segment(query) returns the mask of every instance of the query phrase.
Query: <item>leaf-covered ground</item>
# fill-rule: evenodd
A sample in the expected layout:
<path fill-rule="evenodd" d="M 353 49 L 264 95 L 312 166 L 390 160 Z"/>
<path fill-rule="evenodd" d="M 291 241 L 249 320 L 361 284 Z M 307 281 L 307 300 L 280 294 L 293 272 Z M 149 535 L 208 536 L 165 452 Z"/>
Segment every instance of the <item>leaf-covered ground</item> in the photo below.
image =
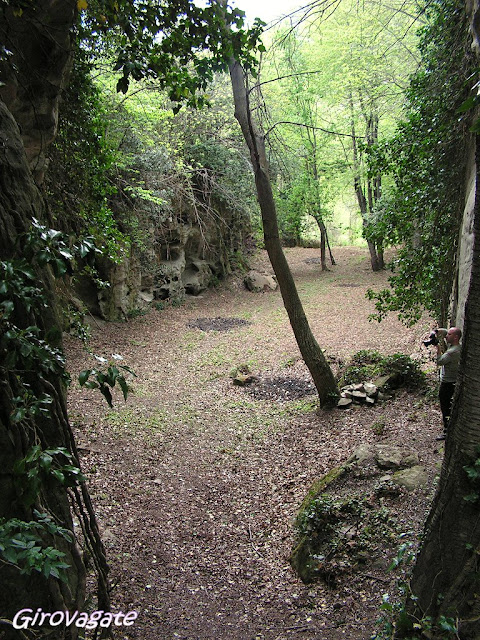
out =
<path fill-rule="evenodd" d="M 374 407 L 328 411 L 318 410 L 307 371 L 301 359 L 278 292 L 255 294 L 246 291 L 238 277 L 187 302 L 181 307 L 153 311 L 124 323 L 108 324 L 92 319 L 91 352 L 106 358 L 119 353 L 136 374 L 127 403 L 118 392 L 111 411 L 97 393 L 72 385 L 69 400 L 71 417 L 110 562 L 113 611 L 139 611 L 135 624 L 117 630 L 117 638 L 151 640 L 238 640 L 335 639 L 368 640 L 374 631 L 383 593 L 395 596 L 398 574 L 386 571 L 398 546 L 405 539 L 415 543 L 431 500 L 443 450 L 435 440 L 442 428 L 436 397 L 401 392 Z M 295 536 L 293 522 L 300 504 L 314 481 L 334 466 L 344 462 L 361 443 L 396 443 L 416 450 L 430 477 L 426 488 L 389 497 L 372 497 L 376 507 L 389 510 L 397 536 L 371 538 L 372 556 L 363 563 L 342 564 L 332 583 L 302 584 L 288 562 Z M 384 286 L 388 274 L 372 274 L 364 249 L 342 248 L 335 251 L 337 265 L 322 274 L 315 249 L 288 249 L 286 253 L 315 336 L 336 368 L 360 349 L 375 349 L 384 354 L 404 353 L 424 358 L 426 368 L 433 369 L 426 350 L 419 345 L 430 323 L 408 330 L 392 317 L 379 324 L 367 321 L 373 305 L 365 299 L 366 288 Z M 72 377 L 80 370 L 98 364 L 73 338 L 65 339 Z M 234 386 L 230 375 L 234 369 L 246 366 L 259 379 L 250 387 Z M 357 473 L 349 490 L 369 494 L 375 480 Z M 270 271 L 265 254 L 259 254 L 256 264 Z"/>

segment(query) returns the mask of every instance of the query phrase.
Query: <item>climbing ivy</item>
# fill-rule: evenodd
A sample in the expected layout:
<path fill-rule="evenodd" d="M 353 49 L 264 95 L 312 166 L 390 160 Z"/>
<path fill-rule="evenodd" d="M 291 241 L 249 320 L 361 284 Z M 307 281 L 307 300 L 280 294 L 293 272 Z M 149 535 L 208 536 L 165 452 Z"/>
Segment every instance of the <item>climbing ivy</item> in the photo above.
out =
<path fill-rule="evenodd" d="M 419 47 L 422 59 L 421 67 L 412 78 L 406 96 L 405 118 L 391 139 L 369 150 L 370 171 L 373 176 L 380 171 L 393 177 L 395 186 L 384 193 L 372 222 L 372 231 L 400 248 L 392 265 L 393 274 L 390 278 L 390 289 L 367 293 L 376 304 L 376 313 L 372 316 L 380 321 L 389 311 L 397 312 L 401 320 L 409 325 L 418 321 L 425 309 L 440 322 L 445 323 L 453 276 L 458 233 L 463 209 L 466 146 L 470 115 L 458 112 L 470 92 L 470 77 L 474 67 L 467 22 L 463 4 L 457 0 L 436 0 L 425 4 L 426 26 L 422 29 Z"/>
<path fill-rule="evenodd" d="M 50 419 L 55 397 L 44 391 L 40 382 L 54 376 L 66 385 L 70 380 L 65 368 L 65 357 L 56 344 L 58 334 L 52 330 L 44 338 L 39 327 L 28 323 L 28 315 L 39 312 L 47 306 L 46 296 L 39 282 L 39 270 L 48 267 L 57 278 L 72 272 L 75 259 L 86 259 L 97 250 L 91 238 L 85 237 L 72 241 L 67 234 L 47 227 L 34 218 L 30 230 L 19 239 L 25 257 L 0 262 L 0 363 L 14 376 L 16 394 L 4 401 L 10 406 L 9 422 L 18 429 L 25 427 L 32 430 L 36 420 Z M 71 533 L 54 522 L 49 515 L 33 507 L 41 504 L 41 492 L 56 484 L 72 488 L 85 481 L 73 454 L 64 447 L 45 448 L 35 443 L 13 466 L 13 479 L 18 505 L 26 512 L 33 508 L 33 519 L 28 521 L 17 518 L 0 519 L 0 558 L 9 565 L 17 567 L 23 573 L 40 572 L 46 577 L 65 579 L 65 571 L 70 566 L 64 562 L 65 553 L 46 543 L 46 538 L 58 536 L 71 542 Z M 89 384 L 93 388 L 99 388 L 110 404 L 112 399 L 107 384 L 111 387 L 118 383 L 125 397 L 129 394 L 126 381 L 118 369 L 110 367 L 107 375 L 100 381 L 100 373 L 95 372 L 100 384 Z M 93 372 L 88 370 L 79 375 L 84 384 Z M 24 327 L 17 318 L 27 322 Z M 132 373 L 127 366 L 120 367 Z"/>

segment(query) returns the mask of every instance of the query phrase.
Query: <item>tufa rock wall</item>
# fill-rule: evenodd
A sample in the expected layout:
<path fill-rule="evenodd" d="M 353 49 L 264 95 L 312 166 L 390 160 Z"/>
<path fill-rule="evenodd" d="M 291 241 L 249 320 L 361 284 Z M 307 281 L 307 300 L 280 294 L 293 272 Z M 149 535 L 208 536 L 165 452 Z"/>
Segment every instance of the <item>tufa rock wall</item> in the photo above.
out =
<path fill-rule="evenodd" d="M 197 295 L 232 272 L 244 250 L 246 236 L 249 235 L 249 224 L 243 213 L 216 203 L 215 213 L 210 208 L 208 215 L 200 215 L 198 209 L 185 211 L 178 215 L 172 214 L 165 220 L 160 215 L 154 223 L 150 214 L 147 218 L 136 212 L 142 226 L 141 241 L 131 243 L 122 262 L 116 264 L 103 260 L 97 261 L 96 267 L 100 280 L 106 282 L 109 286 L 101 286 L 90 278 L 81 277 L 77 280 L 76 293 L 91 314 L 107 320 L 120 320 L 132 315 L 156 301 L 182 301 L 186 295 Z"/>

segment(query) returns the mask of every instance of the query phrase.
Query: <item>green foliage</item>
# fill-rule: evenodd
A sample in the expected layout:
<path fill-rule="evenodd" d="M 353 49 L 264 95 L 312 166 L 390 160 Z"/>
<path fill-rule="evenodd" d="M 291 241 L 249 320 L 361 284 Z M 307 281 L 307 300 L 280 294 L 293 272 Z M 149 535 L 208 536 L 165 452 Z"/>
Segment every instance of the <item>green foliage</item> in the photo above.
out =
<path fill-rule="evenodd" d="M 122 260 L 124 249 L 129 243 L 129 238 L 121 229 L 121 223 L 114 214 L 111 201 L 117 190 L 115 183 L 115 173 L 119 155 L 107 131 L 112 107 L 91 78 L 90 67 L 85 51 L 80 48 L 76 53 L 69 83 L 65 89 L 59 118 L 58 135 L 49 149 L 49 170 L 46 175 L 46 188 L 53 217 L 63 230 L 91 236 L 99 252 L 115 262 Z M 90 267 L 95 263 L 90 260 Z"/>
<path fill-rule="evenodd" d="M 19 498 L 26 507 L 32 506 L 36 500 L 42 487 L 46 485 L 51 481 L 57 482 L 64 486 L 73 486 L 86 480 L 79 468 L 73 464 L 73 455 L 63 447 L 58 447 L 54 449 L 43 450 L 40 445 L 35 445 L 29 450 L 24 458 L 16 461 L 13 470 L 16 477 L 16 487 Z"/>
<path fill-rule="evenodd" d="M 65 233 L 46 227 L 33 218 L 30 231 L 20 238 L 24 257 L 0 262 L 0 360 L 3 367 L 10 370 L 16 395 L 10 397 L 9 423 L 18 430 L 25 426 L 35 435 L 37 426 L 43 421 L 52 419 L 53 396 L 45 392 L 43 385 L 51 379 L 68 381 L 69 377 L 65 370 L 65 357 L 56 344 L 58 332 L 53 328 L 44 335 L 39 327 L 25 322 L 43 312 L 47 305 L 45 291 L 39 286 L 41 270 L 49 269 L 58 278 L 71 272 L 75 259 L 87 259 L 97 251 L 90 236 L 73 242 Z M 27 522 L 18 519 L 0 520 L 0 555 L 5 562 L 20 569 L 22 573 L 40 572 L 46 577 L 64 578 L 64 570 L 69 567 L 62 559 L 65 554 L 44 542 L 42 536 L 60 536 L 71 542 L 71 534 L 53 522 L 48 515 L 33 511 L 37 519 Z M 28 512 L 39 500 L 42 492 L 49 489 L 53 484 L 71 488 L 85 480 L 71 453 L 64 447 L 45 449 L 36 443 L 13 465 L 14 483 L 19 504 Z M 126 397 L 127 389 L 125 380 L 118 370 L 111 367 L 104 379 L 98 378 L 98 387 L 105 397 L 109 397 L 103 386 L 117 382 Z"/>
<path fill-rule="evenodd" d="M 31 230 L 21 239 L 24 258 L 0 262 L 0 307 L 2 311 L 0 318 L 0 355 L 5 366 L 14 371 L 35 371 L 42 376 L 55 375 L 67 382 L 68 376 L 65 370 L 65 359 L 63 353 L 54 345 L 58 337 L 56 330 L 52 329 L 43 340 L 40 328 L 34 324 L 22 328 L 17 321 L 17 315 L 21 321 L 25 323 L 25 311 L 29 315 L 35 310 L 43 310 L 46 306 L 46 298 L 42 290 L 38 285 L 38 269 L 49 266 L 57 278 L 72 272 L 75 259 L 86 259 L 97 251 L 90 237 L 78 239 L 74 244 L 66 234 L 42 225 L 34 218 L 32 222 Z M 45 393 L 35 400 L 30 384 L 23 383 L 23 390 L 14 400 L 15 409 L 12 413 L 13 419 L 17 422 L 27 416 L 40 415 L 46 407 L 46 398 Z M 21 308 L 24 312 L 19 314 Z"/>
<path fill-rule="evenodd" d="M 396 354 L 384 356 L 378 352 L 371 350 L 362 350 L 353 355 L 350 362 L 342 373 L 340 381 L 340 386 L 359 383 L 371 380 L 386 375 L 391 376 L 388 383 L 391 388 L 396 388 L 402 386 L 412 389 L 420 387 L 424 385 L 426 381 L 426 375 L 421 369 L 419 362 L 404 354 Z"/>
<path fill-rule="evenodd" d="M 370 172 L 373 176 L 379 171 L 390 174 L 395 184 L 385 195 L 379 205 L 381 212 L 372 222 L 374 233 L 383 234 L 390 243 L 401 247 L 392 266 L 393 274 L 390 278 L 390 289 L 368 293 L 369 298 L 376 301 L 376 312 L 372 317 L 380 321 L 389 312 L 397 312 L 400 319 L 408 325 L 417 322 L 425 309 L 441 322 L 445 322 L 454 271 L 454 263 L 458 233 L 464 201 L 464 174 L 469 116 L 459 114 L 459 109 L 469 93 L 468 79 L 474 68 L 474 60 L 470 50 L 470 38 L 464 5 L 457 0 L 438 1 L 426 3 L 425 12 L 427 23 L 421 32 L 420 51 L 423 63 L 411 80 L 407 96 L 405 117 L 394 137 L 370 150 Z"/>
<path fill-rule="evenodd" d="M 118 0 L 114 3 L 97 0 L 89 3 L 87 11 L 82 16 L 82 33 L 85 45 L 90 47 L 92 52 L 101 45 L 114 59 L 114 70 L 121 74 L 117 82 L 117 91 L 124 93 L 128 91 L 131 79 L 136 81 L 155 78 L 160 88 L 167 91 L 175 112 L 179 111 L 182 103 L 197 109 L 208 102 L 205 92 L 215 73 L 227 69 L 230 59 L 234 57 L 248 70 L 254 71 L 256 64 L 255 53 L 264 49 L 259 40 L 263 24 L 256 20 L 251 29 L 245 29 L 243 19 L 245 14 L 241 10 L 224 7 L 215 2 L 204 7 L 182 0 L 171 0 L 165 5 L 143 1 L 133 3 L 128 0 Z"/>
<path fill-rule="evenodd" d="M 54 577 L 65 581 L 65 571 L 70 566 L 62 560 L 66 554 L 51 546 L 46 546 L 42 536 L 46 534 L 53 536 L 58 536 L 69 542 L 73 539 L 71 532 L 64 528 L 60 527 L 46 514 L 34 510 L 35 521 L 26 522 L 15 518 L 10 520 L 0 519 L 0 556 L 4 562 L 19 569 L 20 573 L 29 575 L 34 571 L 41 573 L 45 578 Z"/>
<path fill-rule="evenodd" d="M 393 640 L 398 637 L 408 640 L 419 640 L 423 638 L 434 638 L 438 640 L 453 640 L 458 637 L 458 628 L 456 619 L 440 615 L 437 620 L 430 616 L 425 616 L 417 619 L 406 607 L 407 601 L 415 601 L 416 597 L 411 593 L 409 582 L 409 576 L 415 557 L 412 547 L 412 543 L 406 542 L 400 545 L 389 567 L 389 571 L 402 570 L 401 578 L 397 581 L 398 593 L 398 598 L 393 600 L 387 592 L 382 595 L 382 603 L 380 607 L 381 615 L 377 622 L 378 631 L 372 635 L 370 640 Z"/>
<path fill-rule="evenodd" d="M 12 398 L 12 402 L 13 408 L 9 418 L 13 424 L 18 423 L 28 418 L 36 418 L 42 416 L 48 416 L 50 413 L 50 406 L 54 399 L 49 395 L 45 393 L 40 394 L 38 397 L 30 390 L 30 386 L 25 383 L 22 390 L 22 395 L 16 396 Z"/>
<path fill-rule="evenodd" d="M 368 497 L 354 494 L 341 497 L 318 493 L 313 496 L 307 496 L 296 519 L 297 542 L 290 560 L 304 582 L 310 582 L 322 577 L 329 584 L 334 584 L 337 575 L 341 574 L 353 566 L 367 562 L 372 553 L 376 553 L 380 541 L 387 545 L 397 539 L 396 524 L 389 510 L 385 507 L 373 509 Z"/>
<path fill-rule="evenodd" d="M 480 447 L 477 447 L 477 458 L 469 465 L 465 465 L 463 468 L 467 476 L 469 483 L 472 487 L 472 492 L 464 497 L 464 500 L 470 503 L 475 504 L 479 503 L 480 497 Z"/>
<path fill-rule="evenodd" d="M 113 407 L 113 399 L 111 391 L 117 383 L 123 394 L 125 401 L 127 398 L 129 390 L 128 384 L 122 371 L 134 376 L 134 372 L 126 365 L 122 365 L 108 364 L 110 365 L 102 370 L 98 369 L 91 369 L 85 370 L 80 373 L 78 378 L 80 386 L 92 389 L 98 389 L 105 399 L 110 407 Z M 94 356 L 105 366 L 108 362 L 104 357 Z M 117 354 L 112 357 L 116 360 L 120 360 L 123 358 Z"/>
<path fill-rule="evenodd" d="M 453 618 L 441 615 L 436 622 L 431 616 L 425 616 L 417 620 L 413 620 L 406 610 L 402 602 L 391 602 L 388 594 L 384 594 L 382 604 L 380 608 L 382 615 L 376 624 L 381 628 L 371 636 L 371 640 L 393 640 L 399 636 L 405 640 L 420 640 L 424 638 L 434 638 L 437 640 L 454 640 L 458 638 L 458 630 L 457 621 Z M 401 632 L 401 637 L 396 634 Z"/>
<path fill-rule="evenodd" d="M 339 500 L 327 494 L 323 494 L 310 502 L 307 508 L 301 511 L 296 520 L 296 526 L 300 535 L 310 535 L 322 532 L 322 536 L 329 536 L 334 529 L 340 517 L 345 514 L 349 514 L 358 515 L 361 510 L 361 504 L 357 498 L 353 498 L 349 500 Z"/>
<path fill-rule="evenodd" d="M 22 574 L 30 574 L 35 570 L 47 578 L 54 577 L 65 581 L 65 571 L 70 566 L 62 560 L 66 554 L 45 543 L 44 537 L 61 537 L 71 543 L 73 539 L 71 532 L 55 523 L 48 514 L 33 509 L 34 520 L 28 522 L 15 518 L 8 520 L 0 518 L 0 557 L 7 563 L 18 568 Z M 80 470 L 73 462 L 73 455 L 63 447 L 45 450 L 39 445 L 35 445 L 29 450 L 24 458 L 17 460 L 13 468 L 15 485 L 18 499 L 27 509 L 36 503 L 42 490 L 48 489 L 50 483 L 58 483 L 63 486 L 74 486 L 86 480 Z M 49 410 L 45 408 L 44 413 Z"/>

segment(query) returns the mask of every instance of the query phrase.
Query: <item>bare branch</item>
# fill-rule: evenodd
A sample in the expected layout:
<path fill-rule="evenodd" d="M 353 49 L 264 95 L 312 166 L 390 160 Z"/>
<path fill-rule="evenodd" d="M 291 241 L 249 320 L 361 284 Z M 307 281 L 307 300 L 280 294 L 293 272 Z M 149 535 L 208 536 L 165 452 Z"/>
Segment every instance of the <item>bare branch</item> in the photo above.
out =
<path fill-rule="evenodd" d="M 262 86 L 267 84 L 294 77 L 309 75 L 313 75 L 321 73 L 324 69 L 319 69 L 319 70 L 299 72 L 277 77 L 272 79 L 261 82 L 257 82 L 253 88 L 249 90 L 249 92 L 253 91 L 257 87 Z"/>
<path fill-rule="evenodd" d="M 297 126 L 305 128 L 312 130 L 316 130 L 321 131 L 328 134 L 343 137 L 353 138 L 354 136 L 351 134 L 334 131 L 329 130 L 321 127 L 309 125 L 303 123 L 288 121 L 278 121 L 267 130 L 264 135 L 265 139 L 269 134 L 269 133 L 275 129 L 279 125 L 288 125 Z M 355 136 L 357 139 L 363 136 Z"/>

